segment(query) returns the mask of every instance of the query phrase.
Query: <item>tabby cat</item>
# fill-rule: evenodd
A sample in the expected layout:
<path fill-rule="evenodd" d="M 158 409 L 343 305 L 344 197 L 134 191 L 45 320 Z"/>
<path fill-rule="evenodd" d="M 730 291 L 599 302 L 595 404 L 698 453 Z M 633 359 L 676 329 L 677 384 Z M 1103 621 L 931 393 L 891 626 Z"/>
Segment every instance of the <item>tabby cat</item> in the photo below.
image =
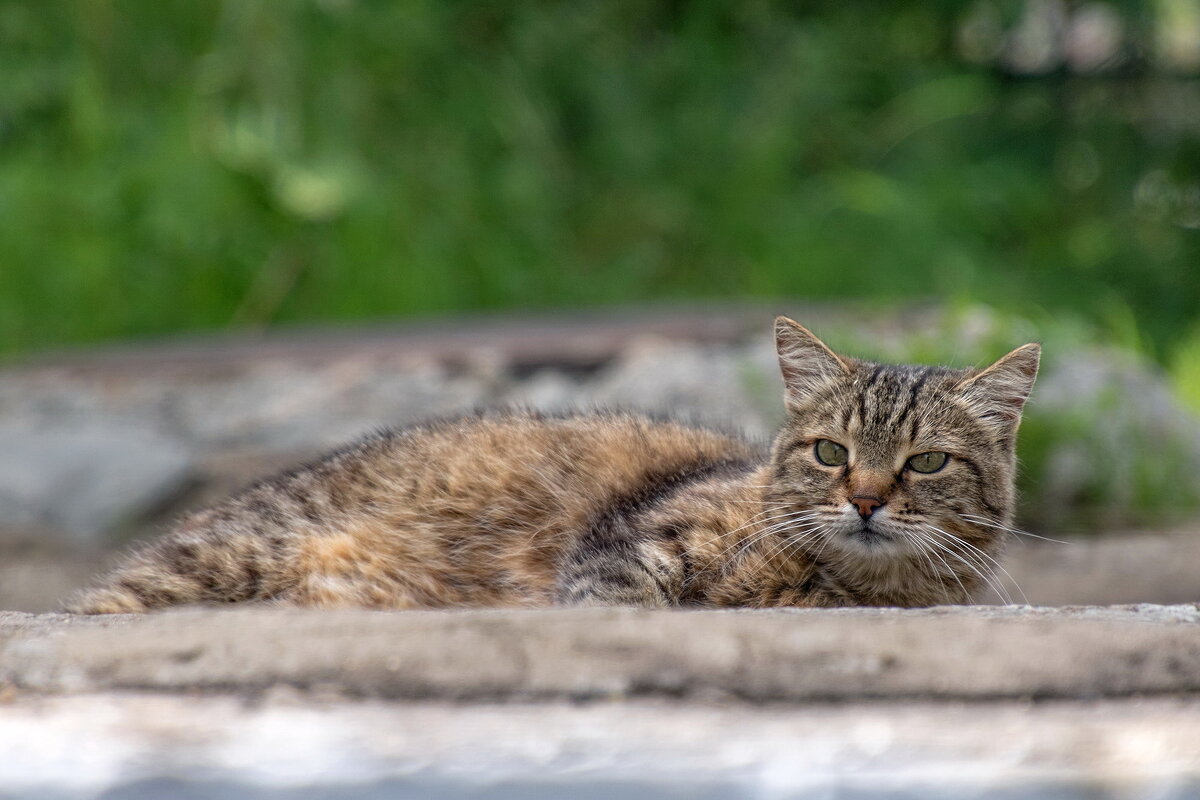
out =
<path fill-rule="evenodd" d="M 1038 371 L 1039 345 L 1024 345 L 983 370 L 877 364 L 837 355 L 806 329 L 783 316 L 775 321 L 776 342 L 785 388 L 787 419 L 768 450 L 726 433 L 619 412 L 549 417 L 531 413 L 490 414 L 379 433 L 299 469 L 265 480 L 218 505 L 187 517 L 172 533 L 134 553 L 97 585 L 69 603 L 68 610 L 83 613 L 138 612 L 185 603 L 267 601 L 314 607 L 408 608 L 565 605 L 809 607 L 864 605 L 916 606 L 966 602 L 994 576 L 1004 531 L 1011 523 L 1014 501 L 1015 439 L 1022 409 Z"/>

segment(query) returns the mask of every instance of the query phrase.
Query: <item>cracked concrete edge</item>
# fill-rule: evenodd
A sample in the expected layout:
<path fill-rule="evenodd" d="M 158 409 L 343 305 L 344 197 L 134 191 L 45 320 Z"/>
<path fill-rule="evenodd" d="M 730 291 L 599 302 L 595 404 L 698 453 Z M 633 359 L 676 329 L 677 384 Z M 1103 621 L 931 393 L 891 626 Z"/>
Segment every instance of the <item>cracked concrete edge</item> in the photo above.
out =
<path fill-rule="evenodd" d="M 387 612 L 306 610 L 263 607 L 181 610 L 144 616 L 96 618 L 0 613 L 0 680 L 19 689 L 48 693 L 147 690 L 178 692 L 253 693 L 280 686 L 359 697 L 462 700 L 544 700 L 652 696 L 779 701 L 905 699 L 1087 698 L 1200 692 L 1200 606 L 1184 605 L 1048 609 L 961 607 L 914 610 L 648 611 L 628 609 L 573 609 Z"/>

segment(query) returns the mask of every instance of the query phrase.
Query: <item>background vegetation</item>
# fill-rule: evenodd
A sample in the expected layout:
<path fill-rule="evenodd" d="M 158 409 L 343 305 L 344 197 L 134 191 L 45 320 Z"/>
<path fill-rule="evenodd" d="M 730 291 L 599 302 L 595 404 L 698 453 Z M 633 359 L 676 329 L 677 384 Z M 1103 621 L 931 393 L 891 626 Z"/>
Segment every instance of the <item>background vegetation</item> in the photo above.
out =
<path fill-rule="evenodd" d="M 1200 306 L 1200 91 L 1193 74 L 1200 61 L 1200 10 L 1193 0 L 1135 4 L 868 2 L 488 2 L 327 0 L 20 0 L 0 2 L 0 344 L 7 353 L 69 342 L 301 320 L 353 319 L 468 309 L 545 308 L 686 297 L 973 298 L 1004 308 L 1079 315 L 1130 338 L 1166 362 L 1200 342 L 1194 323 Z"/>

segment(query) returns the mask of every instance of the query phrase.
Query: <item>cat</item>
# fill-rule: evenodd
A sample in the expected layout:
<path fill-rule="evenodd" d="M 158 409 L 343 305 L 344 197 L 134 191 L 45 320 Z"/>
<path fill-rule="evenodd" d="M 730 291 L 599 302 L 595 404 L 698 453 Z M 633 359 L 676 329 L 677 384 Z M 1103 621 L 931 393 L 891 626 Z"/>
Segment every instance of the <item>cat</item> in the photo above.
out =
<path fill-rule="evenodd" d="M 1027 343 L 983 370 L 884 365 L 837 355 L 803 326 L 782 316 L 775 323 L 776 346 L 785 389 L 786 421 L 768 448 L 727 433 L 626 413 L 582 413 L 551 417 L 527 412 L 494 413 L 377 433 L 311 464 L 260 482 L 216 506 L 188 516 L 170 534 L 134 552 L 110 574 L 68 603 L 65 610 L 87 614 L 139 612 L 181 604 L 268 601 L 301 606 L 388 609 L 503 606 L 612 605 L 645 607 L 920 606 L 968 602 L 994 578 L 1005 530 L 1012 524 L 1014 501 L 1015 441 L 1022 410 L 1037 374 L 1041 346 Z"/>

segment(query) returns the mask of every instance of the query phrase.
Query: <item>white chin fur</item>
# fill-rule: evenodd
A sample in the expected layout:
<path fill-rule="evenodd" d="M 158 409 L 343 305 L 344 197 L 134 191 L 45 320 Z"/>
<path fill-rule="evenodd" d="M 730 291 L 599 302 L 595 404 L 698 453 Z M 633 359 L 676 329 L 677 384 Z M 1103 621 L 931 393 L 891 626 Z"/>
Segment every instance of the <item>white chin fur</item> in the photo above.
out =
<path fill-rule="evenodd" d="M 864 531 L 864 523 L 857 511 L 848 507 L 840 513 L 835 524 L 831 525 L 831 548 L 835 547 L 842 552 L 865 558 L 889 558 L 910 551 L 912 547 L 910 540 L 894 527 L 885 508 L 875 512 L 870 519 L 868 528 Z"/>

